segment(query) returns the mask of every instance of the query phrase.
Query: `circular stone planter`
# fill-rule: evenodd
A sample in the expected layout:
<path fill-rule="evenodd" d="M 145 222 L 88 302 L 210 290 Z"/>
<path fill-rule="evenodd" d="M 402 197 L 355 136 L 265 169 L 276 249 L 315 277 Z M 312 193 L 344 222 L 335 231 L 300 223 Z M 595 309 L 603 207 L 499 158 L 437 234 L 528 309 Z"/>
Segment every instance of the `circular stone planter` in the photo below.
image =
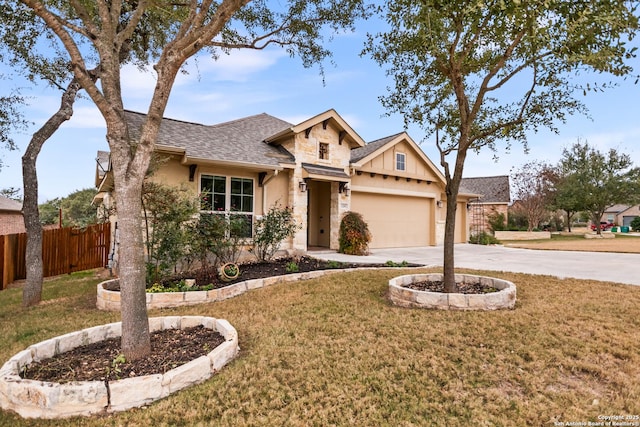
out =
<path fill-rule="evenodd" d="M 199 316 L 167 316 L 148 319 L 150 332 L 168 329 L 183 329 L 200 325 L 218 332 L 225 338 L 225 342 L 218 346 L 209 353 L 165 373 L 128 378 L 114 381 L 92 381 L 72 382 L 63 384 L 23 379 L 18 374 L 27 365 L 53 356 L 83 345 L 121 336 L 121 322 L 98 326 L 60 336 L 32 345 L 15 355 L 0 368 L 0 405 L 2 409 L 15 412 L 25 418 L 64 418 L 74 416 L 88 416 L 93 414 L 117 412 L 146 405 L 187 387 L 206 380 L 237 356 L 239 350 L 237 332 L 226 320 Z"/>
<path fill-rule="evenodd" d="M 449 310 L 488 310 L 511 309 L 515 306 L 516 298 L 516 287 L 512 282 L 495 278 L 463 274 L 455 274 L 456 283 L 480 283 L 486 287 L 493 287 L 499 291 L 481 294 L 446 293 L 414 290 L 403 286 L 413 283 L 424 281 L 443 281 L 443 275 L 438 273 L 399 276 L 389 280 L 389 298 L 396 305 L 404 307 L 410 307 Z"/>

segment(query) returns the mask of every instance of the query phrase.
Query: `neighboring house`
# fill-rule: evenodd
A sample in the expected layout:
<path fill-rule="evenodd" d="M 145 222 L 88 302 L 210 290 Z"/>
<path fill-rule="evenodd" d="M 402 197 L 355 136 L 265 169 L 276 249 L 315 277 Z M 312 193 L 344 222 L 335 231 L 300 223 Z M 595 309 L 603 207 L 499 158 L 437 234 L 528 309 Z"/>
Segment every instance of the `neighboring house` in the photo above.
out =
<path fill-rule="evenodd" d="M 207 196 L 202 211 L 233 215 L 240 215 L 252 223 L 276 204 L 292 207 L 294 216 L 301 228 L 285 248 L 295 252 L 303 252 L 316 247 L 338 249 L 340 220 L 348 210 L 362 213 L 372 235 L 371 248 L 422 246 L 442 244 L 444 238 L 445 202 L 445 178 L 407 133 L 403 132 L 367 144 L 333 109 L 294 125 L 265 113 L 211 126 L 163 118 L 156 146 L 156 153 L 169 157 L 152 176 L 155 181 L 175 186 L 187 186 L 196 195 Z M 113 180 L 107 153 L 99 152 L 96 181 L 99 190 L 93 204 L 112 205 Z M 467 208 L 470 194 L 461 194 L 458 199 L 456 242 L 468 241 Z M 138 139 L 141 125 L 145 118 L 143 114 L 127 111 L 126 116 L 132 139 Z"/>
<path fill-rule="evenodd" d="M 640 205 L 635 205 L 631 206 L 627 205 L 618 204 L 609 207 L 605 210 L 603 215 L 601 219 L 602 222 L 612 223 L 618 226 L 630 226 L 633 219 L 640 215 Z"/>
<path fill-rule="evenodd" d="M 508 206 L 510 202 L 510 194 L 509 175 L 502 176 L 463 178 L 461 184 L 461 191 L 468 193 L 474 193 L 479 196 L 470 200 L 469 207 L 469 225 L 471 234 L 477 234 L 483 231 L 487 232 L 491 231 L 488 221 L 491 215 L 498 214 L 504 214 L 505 224 L 508 222 Z"/>
<path fill-rule="evenodd" d="M 22 211 L 22 203 L 13 200 L 0 195 L 0 235 L 23 233 L 26 231 Z"/>

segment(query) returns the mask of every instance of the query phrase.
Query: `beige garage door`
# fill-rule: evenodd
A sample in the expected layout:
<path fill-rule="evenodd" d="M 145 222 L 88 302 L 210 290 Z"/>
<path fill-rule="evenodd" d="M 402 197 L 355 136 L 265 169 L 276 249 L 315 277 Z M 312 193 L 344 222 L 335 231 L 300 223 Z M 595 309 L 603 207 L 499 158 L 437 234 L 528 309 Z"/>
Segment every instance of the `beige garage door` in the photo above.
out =
<path fill-rule="evenodd" d="M 372 240 L 369 248 L 383 248 L 421 246 L 429 246 L 430 237 L 433 232 L 430 228 L 431 199 L 415 197 L 380 195 L 367 193 L 352 192 L 351 210 L 362 214 L 372 234 Z"/>

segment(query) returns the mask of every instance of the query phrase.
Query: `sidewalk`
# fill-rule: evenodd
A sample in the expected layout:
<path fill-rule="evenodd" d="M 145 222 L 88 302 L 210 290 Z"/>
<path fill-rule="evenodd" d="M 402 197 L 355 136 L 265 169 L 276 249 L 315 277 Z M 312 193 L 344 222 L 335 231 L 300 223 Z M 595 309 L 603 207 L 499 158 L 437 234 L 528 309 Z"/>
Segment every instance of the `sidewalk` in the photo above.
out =
<path fill-rule="evenodd" d="M 640 255 L 635 254 L 565 251 L 549 251 L 466 244 L 455 244 L 454 259 L 456 268 L 466 268 L 482 270 L 516 272 L 543 275 L 549 275 L 563 278 L 567 277 L 605 281 L 635 285 L 640 285 Z M 309 252 L 312 256 L 323 259 L 350 262 L 373 263 L 383 263 L 387 261 L 416 263 L 428 266 L 443 266 L 443 246 L 383 249 L 374 249 L 369 256 L 351 256 L 329 251 Z"/>

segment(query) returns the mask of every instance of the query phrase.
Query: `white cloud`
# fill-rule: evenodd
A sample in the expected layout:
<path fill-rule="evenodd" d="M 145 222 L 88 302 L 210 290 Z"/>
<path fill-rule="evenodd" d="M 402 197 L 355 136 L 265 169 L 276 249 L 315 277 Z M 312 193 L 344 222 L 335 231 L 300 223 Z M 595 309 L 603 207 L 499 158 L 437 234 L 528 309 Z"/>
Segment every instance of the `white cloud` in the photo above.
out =
<path fill-rule="evenodd" d="M 216 60 L 205 54 L 200 55 L 195 61 L 191 61 L 186 68 L 188 74 L 181 74 L 176 82 L 180 85 L 198 80 L 202 82 L 217 81 L 244 82 L 248 80 L 252 75 L 263 72 L 276 64 L 282 58 L 288 55 L 282 50 L 269 50 L 259 51 L 247 49 L 231 51 L 229 55 L 222 53 L 217 60 Z"/>
<path fill-rule="evenodd" d="M 75 107 L 72 118 L 63 125 L 67 128 L 99 128 L 106 129 L 106 124 L 103 117 L 95 106 L 88 101 L 90 104 L 83 106 Z"/>

